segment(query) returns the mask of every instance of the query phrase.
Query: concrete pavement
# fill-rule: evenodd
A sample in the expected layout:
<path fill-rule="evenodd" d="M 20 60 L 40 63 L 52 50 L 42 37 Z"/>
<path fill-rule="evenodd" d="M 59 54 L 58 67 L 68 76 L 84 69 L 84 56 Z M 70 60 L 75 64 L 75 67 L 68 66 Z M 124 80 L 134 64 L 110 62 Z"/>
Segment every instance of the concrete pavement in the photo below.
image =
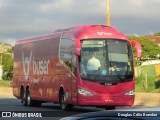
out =
<path fill-rule="evenodd" d="M 135 93 L 135 101 L 134 105 L 137 105 L 149 107 L 156 107 L 160 106 L 160 93 Z M 12 88 L 8 87 L 0 87 L 0 96 L 5 97 L 14 97 L 12 93 Z"/>

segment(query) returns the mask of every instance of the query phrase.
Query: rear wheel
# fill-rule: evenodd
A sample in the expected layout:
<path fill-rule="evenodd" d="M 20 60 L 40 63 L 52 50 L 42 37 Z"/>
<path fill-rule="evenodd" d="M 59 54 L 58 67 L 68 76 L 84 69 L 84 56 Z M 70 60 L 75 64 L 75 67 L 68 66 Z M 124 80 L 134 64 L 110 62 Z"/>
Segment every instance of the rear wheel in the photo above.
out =
<path fill-rule="evenodd" d="M 35 104 L 33 100 L 31 100 L 30 91 L 31 90 L 27 89 L 26 92 L 25 105 L 28 106 L 34 106 L 34 104 Z"/>
<path fill-rule="evenodd" d="M 30 90 L 28 88 L 26 91 L 26 98 L 25 96 L 23 101 L 21 98 L 21 102 L 24 101 L 24 105 L 27 106 L 33 106 L 40 107 L 42 103 L 41 101 L 33 100 L 31 98 L 30 94 Z M 24 95 L 25 95 L 25 94 L 24 93 Z"/>
<path fill-rule="evenodd" d="M 21 99 L 21 103 L 24 103 L 25 101 L 25 97 L 24 88 L 21 88 L 20 95 Z"/>
<path fill-rule="evenodd" d="M 73 105 L 69 104 L 66 103 L 66 96 L 63 91 L 60 93 L 60 106 L 62 110 L 67 110 L 67 111 L 72 109 Z"/>

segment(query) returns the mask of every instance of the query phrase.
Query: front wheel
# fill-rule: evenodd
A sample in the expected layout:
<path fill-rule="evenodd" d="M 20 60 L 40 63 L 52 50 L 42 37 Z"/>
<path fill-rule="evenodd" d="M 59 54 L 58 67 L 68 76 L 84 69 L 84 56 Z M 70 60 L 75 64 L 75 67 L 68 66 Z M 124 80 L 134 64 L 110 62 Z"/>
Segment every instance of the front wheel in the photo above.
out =
<path fill-rule="evenodd" d="M 66 110 L 67 111 L 72 109 L 73 105 L 69 104 L 66 103 L 66 97 L 63 91 L 60 93 L 60 106 L 62 110 Z"/>

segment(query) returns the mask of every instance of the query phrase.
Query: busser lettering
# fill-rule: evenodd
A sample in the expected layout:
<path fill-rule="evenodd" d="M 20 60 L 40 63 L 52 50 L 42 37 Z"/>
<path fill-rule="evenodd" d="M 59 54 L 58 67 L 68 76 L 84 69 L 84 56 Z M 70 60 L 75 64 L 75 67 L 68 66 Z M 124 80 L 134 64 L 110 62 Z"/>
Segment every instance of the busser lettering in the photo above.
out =
<path fill-rule="evenodd" d="M 22 54 L 22 60 L 23 64 L 24 78 L 27 80 L 29 76 L 30 70 L 30 66 L 32 66 L 32 71 L 33 69 L 32 73 L 35 75 L 47 75 L 48 73 L 49 66 L 50 62 L 51 61 L 47 59 L 41 60 L 35 60 L 33 55 L 32 57 L 32 52 L 31 50 L 30 55 L 29 57 L 24 55 L 23 51 Z"/>
<path fill-rule="evenodd" d="M 33 71 L 34 75 L 38 74 L 36 75 L 48 74 L 48 66 L 50 63 L 50 61 L 49 60 L 45 60 L 35 61 L 33 58 Z"/>

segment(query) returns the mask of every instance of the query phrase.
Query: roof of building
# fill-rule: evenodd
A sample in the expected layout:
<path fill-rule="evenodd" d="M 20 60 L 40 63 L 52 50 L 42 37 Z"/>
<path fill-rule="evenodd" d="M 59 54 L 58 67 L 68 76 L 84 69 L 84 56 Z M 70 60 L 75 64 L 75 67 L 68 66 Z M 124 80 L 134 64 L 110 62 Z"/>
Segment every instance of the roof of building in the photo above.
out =
<path fill-rule="evenodd" d="M 157 44 L 160 44 L 160 36 L 149 35 L 145 35 L 145 37 L 150 39 Z"/>

